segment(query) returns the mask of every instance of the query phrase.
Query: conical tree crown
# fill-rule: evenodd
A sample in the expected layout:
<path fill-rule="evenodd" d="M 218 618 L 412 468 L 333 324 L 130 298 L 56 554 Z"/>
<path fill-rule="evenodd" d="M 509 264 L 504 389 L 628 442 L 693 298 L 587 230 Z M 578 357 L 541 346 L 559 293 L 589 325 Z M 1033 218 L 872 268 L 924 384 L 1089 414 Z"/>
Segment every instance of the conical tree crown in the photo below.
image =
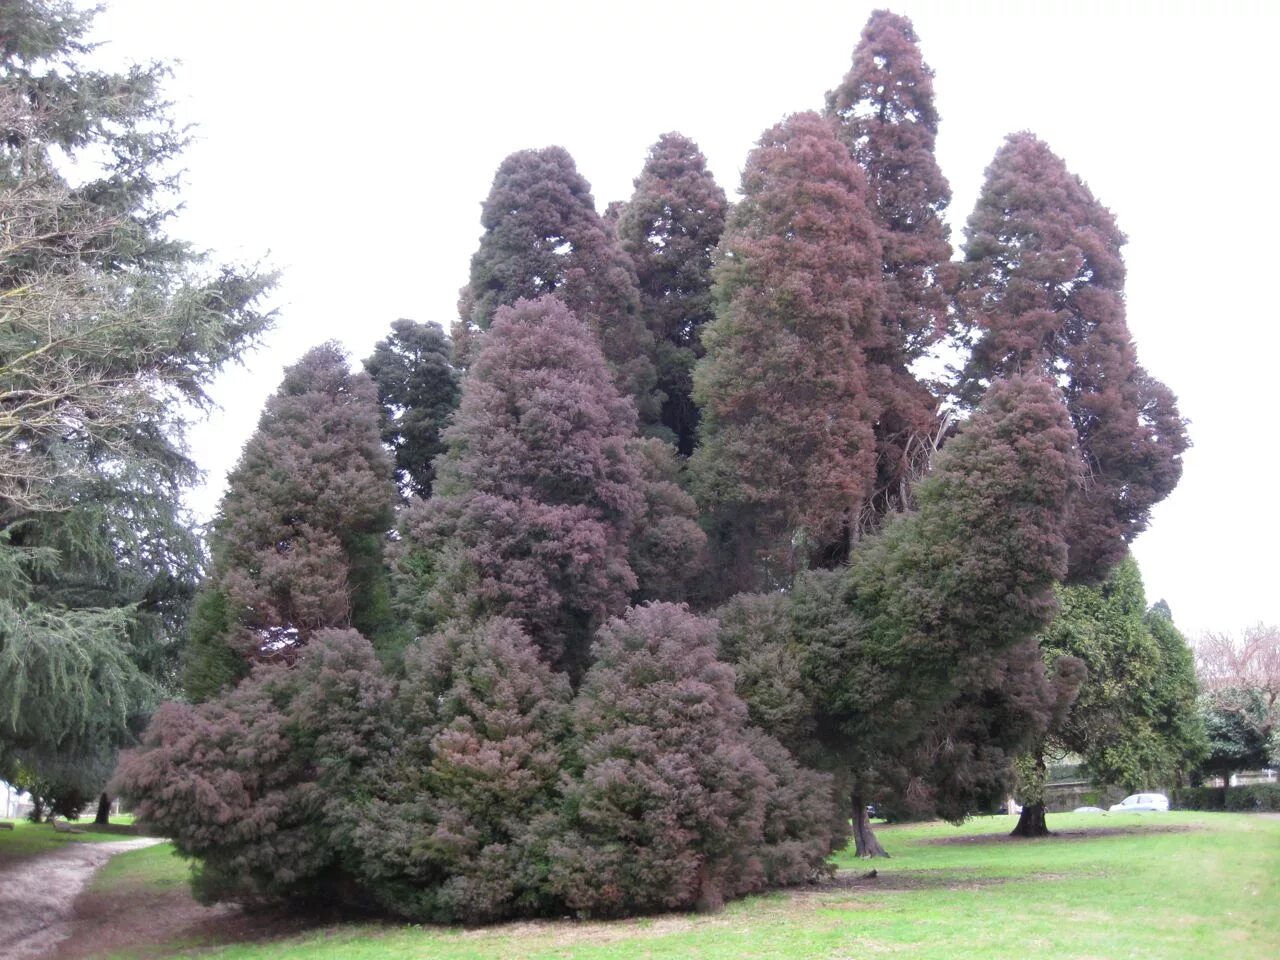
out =
<path fill-rule="evenodd" d="M 628 562 L 629 539 L 647 504 L 642 474 L 627 449 L 635 428 L 634 405 L 617 392 L 592 330 L 552 296 L 499 309 L 480 356 L 466 380 L 455 422 L 445 435 L 450 451 L 440 462 L 435 497 L 411 508 L 406 525 L 408 555 L 401 568 L 408 580 L 402 593 L 415 598 L 417 619 L 424 630 L 456 617 L 508 616 L 521 622 L 551 662 L 571 670 L 580 669 L 591 628 L 622 610 L 638 582 Z"/>
<path fill-rule="evenodd" d="M 656 416 L 651 337 L 640 316 L 635 270 L 597 213 L 588 183 L 578 172 L 570 154 L 560 146 L 514 153 L 501 163 L 482 213 L 483 236 L 472 259 L 470 280 L 460 293 L 460 324 L 455 330 L 456 349 L 465 364 L 474 358 L 477 334 L 488 329 L 499 307 L 552 294 L 594 328 L 622 392 L 632 397 L 646 417 Z"/>
<path fill-rule="evenodd" d="M 1125 269 L 1120 250 L 1125 240 L 1110 212 L 1043 142 L 1027 132 L 1009 136 L 988 169 L 983 190 L 967 228 L 964 284 L 957 298 L 964 322 L 976 340 L 961 386 L 968 400 L 976 400 L 990 380 L 1017 371 L 1042 371 L 1061 384 L 1078 438 L 1087 480 L 1072 505 L 1070 579 L 1096 582 L 1123 557 L 1128 545 L 1148 525 L 1150 509 L 1172 491 L 1181 476 L 1181 456 L 1189 444 L 1173 393 L 1139 366 L 1125 318 L 1124 285 Z"/>
<path fill-rule="evenodd" d="M 701 445 L 692 458 L 699 498 L 705 507 L 755 515 L 751 525 L 763 543 L 730 549 L 736 555 L 758 548 L 766 554 L 788 553 L 799 540 L 815 547 L 842 538 L 869 493 L 876 466 L 872 425 L 877 413 L 866 380 L 864 346 L 876 336 L 881 298 L 881 268 L 877 229 L 868 208 L 866 179 L 826 120 L 812 113 L 795 115 L 767 132 L 748 159 L 743 178 L 743 201 L 735 208 L 723 238 L 716 278 L 717 315 L 702 333 L 707 352 L 695 371 L 695 396 L 703 409 Z"/>
<path fill-rule="evenodd" d="M 692 451 L 698 414 L 691 398 L 693 364 L 702 354 L 700 330 L 713 316 L 711 289 L 712 254 L 723 232 L 728 206 L 727 198 L 707 168 L 706 159 L 693 141 L 677 133 L 667 133 L 651 148 L 630 201 L 622 211 L 616 227 L 619 241 L 636 267 L 641 303 L 641 314 L 654 339 L 658 386 L 665 396 L 660 421 L 676 435 L 678 449 L 686 455 Z"/>
<path fill-rule="evenodd" d="M 354 626 L 372 636 L 383 627 L 389 611 L 381 559 L 381 540 L 391 525 L 394 496 L 390 460 L 380 442 L 376 393 L 366 374 L 352 374 L 341 347 L 330 342 L 312 350 L 286 372 L 278 392 L 268 400 L 258 426 L 229 478 L 210 541 L 214 567 L 203 593 L 224 596 L 225 603 L 204 599 L 199 626 L 210 635 L 193 635 L 189 674 L 202 674 L 209 658 L 222 660 L 227 645 L 247 659 L 290 657 L 318 628 Z M 214 691 L 201 689 L 192 694 L 205 697 Z M 227 678 L 214 670 L 209 676 Z"/>
<path fill-rule="evenodd" d="M 877 422 L 877 481 L 873 501 L 876 516 L 910 507 L 910 484 L 924 472 L 930 436 L 936 429 L 938 398 L 909 369 L 946 330 L 948 302 L 943 280 L 950 271 L 951 250 L 944 215 L 952 194 L 934 155 L 939 119 L 933 102 L 933 73 L 923 60 L 910 19 L 881 9 L 871 15 L 853 57 L 853 64 L 840 86 L 827 95 L 827 113 L 838 121 L 837 132 L 866 173 L 883 256 L 884 297 L 879 336 L 866 347 L 870 388 L 881 409 Z"/>

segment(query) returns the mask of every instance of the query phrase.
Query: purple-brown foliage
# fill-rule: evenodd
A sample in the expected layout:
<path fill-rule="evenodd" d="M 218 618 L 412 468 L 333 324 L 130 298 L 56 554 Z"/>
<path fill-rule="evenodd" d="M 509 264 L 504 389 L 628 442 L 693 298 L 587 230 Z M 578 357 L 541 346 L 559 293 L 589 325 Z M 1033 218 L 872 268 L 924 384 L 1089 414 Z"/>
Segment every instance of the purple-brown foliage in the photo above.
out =
<path fill-rule="evenodd" d="M 648 557 L 648 567 L 665 558 L 697 557 L 702 534 L 679 513 L 691 506 L 663 487 L 652 463 L 633 456 L 634 406 L 616 390 L 592 331 L 552 296 L 500 309 L 467 381 L 454 425 L 445 433 L 451 450 L 440 464 L 435 498 L 412 508 L 407 526 L 409 550 L 402 567 L 407 579 L 403 593 L 417 594 L 417 618 L 424 628 L 458 617 L 510 616 L 522 623 L 550 662 L 577 673 L 581 668 L 591 632 L 609 616 L 620 613 L 640 584 L 629 558 Z"/>
<path fill-rule="evenodd" d="M 706 536 L 697 523 L 697 505 L 693 498 L 679 483 L 681 465 L 670 444 L 656 438 L 634 438 L 627 447 L 643 482 L 645 510 L 629 540 L 629 562 L 637 579 L 637 588 L 633 595 L 635 601 L 663 600 L 678 601 L 686 599 L 692 589 L 693 582 L 706 566 Z"/>
<path fill-rule="evenodd" d="M 402 738 L 369 785 L 370 801 L 352 808 L 367 882 L 385 908 L 412 919 L 474 922 L 545 911 L 545 886 L 530 844 L 530 827 L 556 805 L 571 692 L 566 676 L 552 672 L 517 622 L 498 618 L 468 630 L 450 628 L 407 649 L 400 697 Z"/>
<path fill-rule="evenodd" d="M 842 540 L 871 490 L 875 472 L 874 403 L 869 392 L 863 346 L 876 335 L 881 299 L 881 258 L 875 223 L 868 210 L 866 179 L 828 122 L 813 113 L 794 115 L 765 133 L 748 159 L 743 178 L 743 201 L 735 207 L 724 235 L 716 275 L 717 318 L 702 330 L 707 353 L 695 370 L 695 395 L 703 410 L 701 445 L 692 458 L 700 503 L 758 539 L 758 550 L 786 569 L 805 565 L 808 551 Z M 751 553 L 755 546 L 743 534 L 730 535 L 726 556 Z"/>
<path fill-rule="evenodd" d="M 596 331 L 620 390 L 633 398 L 645 420 L 657 419 L 658 399 L 654 393 L 653 340 L 640 315 L 635 268 L 597 212 L 588 182 L 579 174 L 570 154 L 561 146 L 513 153 L 500 164 L 482 212 L 483 236 L 472 259 L 470 280 L 460 293 L 460 323 L 455 329 L 456 349 L 464 364 L 473 361 L 479 334 L 488 329 L 500 307 L 553 294 Z"/>
<path fill-rule="evenodd" d="M 966 399 L 976 400 L 989 380 L 1018 371 L 1043 371 L 1062 385 L 1084 462 L 1085 482 L 1072 504 L 1069 536 L 1071 581 L 1100 580 L 1124 555 L 1128 543 L 1147 527 L 1151 507 L 1170 493 L 1181 476 L 1181 456 L 1189 443 L 1171 391 L 1140 368 L 1125 320 L 1123 237 L 1112 215 L 1045 144 L 1029 133 L 1011 134 L 988 169 L 983 190 L 967 227 L 965 282 L 958 299 L 963 321 L 977 339 L 961 387 Z"/>
<path fill-rule="evenodd" d="M 288 658 L 318 629 L 355 626 L 371 633 L 380 628 L 386 602 L 381 563 L 381 539 L 391 525 L 391 506 L 395 497 L 390 460 L 380 442 L 376 394 L 368 375 L 351 373 L 342 350 L 332 342 L 311 350 L 286 373 L 280 388 L 267 402 L 256 432 L 230 475 L 211 538 L 212 572 L 204 590 L 220 592 L 226 598 L 227 618 L 224 635 L 193 638 L 196 659 L 228 644 L 248 660 Z"/>
<path fill-rule="evenodd" d="M 636 266 L 642 316 L 654 339 L 658 387 L 665 396 L 660 421 L 675 434 L 679 451 L 687 456 L 693 449 L 699 413 L 692 399 L 692 369 L 702 352 L 699 329 L 713 317 L 711 286 L 712 254 L 723 232 L 728 206 L 727 198 L 708 169 L 703 155 L 694 141 L 674 132 L 662 135 L 650 150 L 631 199 L 619 213 L 616 230 L 620 244 Z"/>
<path fill-rule="evenodd" d="M 368 768 L 393 745 L 388 719 L 392 693 L 370 643 L 354 631 L 323 630 L 315 634 L 293 664 L 259 664 L 244 682 L 214 701 L 195 706 L 167 703 L 157 712 L 138 749 L 124 754 L 115 780 L 120 794 L 130 800 L 139 820 L 171 839 L 181 854 L 200 859 L 197 889 L 207 899 L 296 897 L 337 898 L 347 896 L 357 854 L 350 842 L 345 799 L 361 791 Z"/>
<path fill-rule="evenodd" d="M 654 604 L 632 609 L 600 630 L 589 669 L 574 704 L 574 732 L 579 770 L 566 788 L 565 832 L 548 844 L 551 888 L 571 910 L 598 916 L 695 907 L 709 907 L 772 882 L 797 882 L 825 870 L 827 818 L 812 820 L 806 813 L 829 808 L 823 781 L 797 771 L 778 745 L 763 740 L 764 761 L 754 753 L 746 730 L 747 708 L 735 694 L 733 669 L 716 659 L 715 622 L 692 616 L 684 606 Z"/>
<path fill-rule="evenodd" d="M 853 65 L 839 86 L 827 96 L 827 113 L 839 120 L 838 133 L 866 172 L 883 255 L 884 295 L 879 337 L 866 348 L 869 386 L 881 409 L 877 423 L 878 473 L 874 507 L 877 513 L 910 505 L 909 485 L 917 471 L 924 440 L 936 429 L 937 397 L 907 369 L 945 331 L 948 299 L 940 280 L 952 256 L 944 214 L 952 194 L 934 156 L 939 118 L 933 100 L 933 72 L 923 61 L 911 20 L 883 9 L 872 13 L 853 55 Z"/>

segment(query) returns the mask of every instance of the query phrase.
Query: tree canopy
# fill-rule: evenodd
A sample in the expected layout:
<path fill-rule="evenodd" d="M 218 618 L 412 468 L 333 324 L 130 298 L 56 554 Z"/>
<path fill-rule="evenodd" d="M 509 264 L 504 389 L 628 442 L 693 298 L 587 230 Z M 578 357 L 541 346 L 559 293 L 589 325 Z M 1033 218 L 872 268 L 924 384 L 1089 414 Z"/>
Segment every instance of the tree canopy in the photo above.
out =
<path fill-rule="evenodd" d="M 1095 583 L 1123 558 L 1128 544 L 1148 526 L 1151 508 L 1171 492 L 1181 476 L 1181 457 L 1189 442 L 1172 392 L 1140 367 L 1125 319 L 1124 287 L 1125 269 L 1120 250 L 1125 240 L 1112 215 L 1042 140 L 1026 132 L 1009 135 L 987 171 L 983 189 L 966 229 L 964 280 L 956 299 L 963 319 L 974 340 L 961 382 L 962 396 L 976 400 L 993 377 L 1038 369 L 1061 383 L 1078 439 L 1086 479 L 1072 505 L 1070 580 Z"/>
<path fill-rule="evenodd" d="M 183 441 L 183 423 L 207 404 L 205 389 L 218 370 L 258 340 L 271 319 L 258 305 L 271 276 L 213 263 L 165 232 L 163 224 L 176 207 L 176 162 L 187 141 L 162 100 L 166 67 L 157 63 L 113 73 L 87 67 L 91 15 L 69 3 L 20 0 L 0 10 L 0 201 L 5 217 L 0 250 L 0 627 L 0 775 L 19 761 L 29 767 L 97 769 L 132 733 L 170 683 L 179 627 L 199 573 L 202 550 L 180 505 L 180 492 L 197 474 Z"/>

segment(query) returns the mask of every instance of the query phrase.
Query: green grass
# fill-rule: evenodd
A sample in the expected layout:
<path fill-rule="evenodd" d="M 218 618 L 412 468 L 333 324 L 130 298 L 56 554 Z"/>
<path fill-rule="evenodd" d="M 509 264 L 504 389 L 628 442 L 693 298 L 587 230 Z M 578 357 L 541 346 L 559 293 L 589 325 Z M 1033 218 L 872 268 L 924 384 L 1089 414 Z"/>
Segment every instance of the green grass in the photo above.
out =
<path fill-rule="evenodd" d="M 858 960 L 887 956 L 927 960 L 989 960 L 993 958 L 1191 960 L 1227 955 L 1236 960 L 1275 960 L 1280 951 L 1280 819 L 1244 815 L 1173 813 L 1159 816 L 1050 816 L 1051 828 L 1065 835 L 1038 841 L 1006 841 L 1010 818 L 983 818 L 957 828 L 937 823 L 886 828 L 880 834 L 893 859 L 871 863 L 842 856 L 841 870 L 858 875 L 875 865 L 880 876 L 849 888 L 748 898 L 712 915 L 680 915 L 608 923 L 536 922 L 477 929 L 363 925 L 333 926 L 287 940 L 200 950 L 188 955 L 226 960 L 615 960 L 739 960 L 745 958 Z M 185 882 L 187 867 L 160 847 L 120 855 L 111 866 L 115 883 L 170 884 Z M 1130 827 L 1135 833 L 1104 833 Z"/>
<path fill-rule="evenodd" d="M 189 863 L 176 856 L 170 843 L 165 843 L 115 855 L 94 877 L 90 886 L 94 891 L 124 891 L 140 896 L 187 887 L 190 875 Z"/>
<path fill-rule="evenodd" d="M 35 824 L 25 821 L 14 822 L 14 831 L 0 830 L 0 867 L 16 859 L 22 859 L 61 848 L 70 843 L 118 841 L 133 836 L 132 828 L 122 825 L 119 819 L 113 817 L 113 823 L 105 828 L 94 826 L 91 821 L 81 821 L 73 824 L 82 834 L 56 834 L 51 824 Z"/>

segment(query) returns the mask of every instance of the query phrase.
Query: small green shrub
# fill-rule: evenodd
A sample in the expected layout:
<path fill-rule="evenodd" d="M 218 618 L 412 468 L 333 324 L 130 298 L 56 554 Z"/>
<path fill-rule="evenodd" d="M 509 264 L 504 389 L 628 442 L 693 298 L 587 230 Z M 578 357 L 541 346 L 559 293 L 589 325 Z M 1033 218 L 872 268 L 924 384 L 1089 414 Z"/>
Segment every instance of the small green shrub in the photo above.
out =
<path fill-rule="evenodd" d="M 1251 784 L 1229 788 L 1225 797 L 1221 788 L 1211 787 L 1194 787 L 1177 789 L 1172 794 L 1171 805 L 1174 809 L 1206 811 L 1249 812 L 1280 812 L 1280 784 Z"/>

